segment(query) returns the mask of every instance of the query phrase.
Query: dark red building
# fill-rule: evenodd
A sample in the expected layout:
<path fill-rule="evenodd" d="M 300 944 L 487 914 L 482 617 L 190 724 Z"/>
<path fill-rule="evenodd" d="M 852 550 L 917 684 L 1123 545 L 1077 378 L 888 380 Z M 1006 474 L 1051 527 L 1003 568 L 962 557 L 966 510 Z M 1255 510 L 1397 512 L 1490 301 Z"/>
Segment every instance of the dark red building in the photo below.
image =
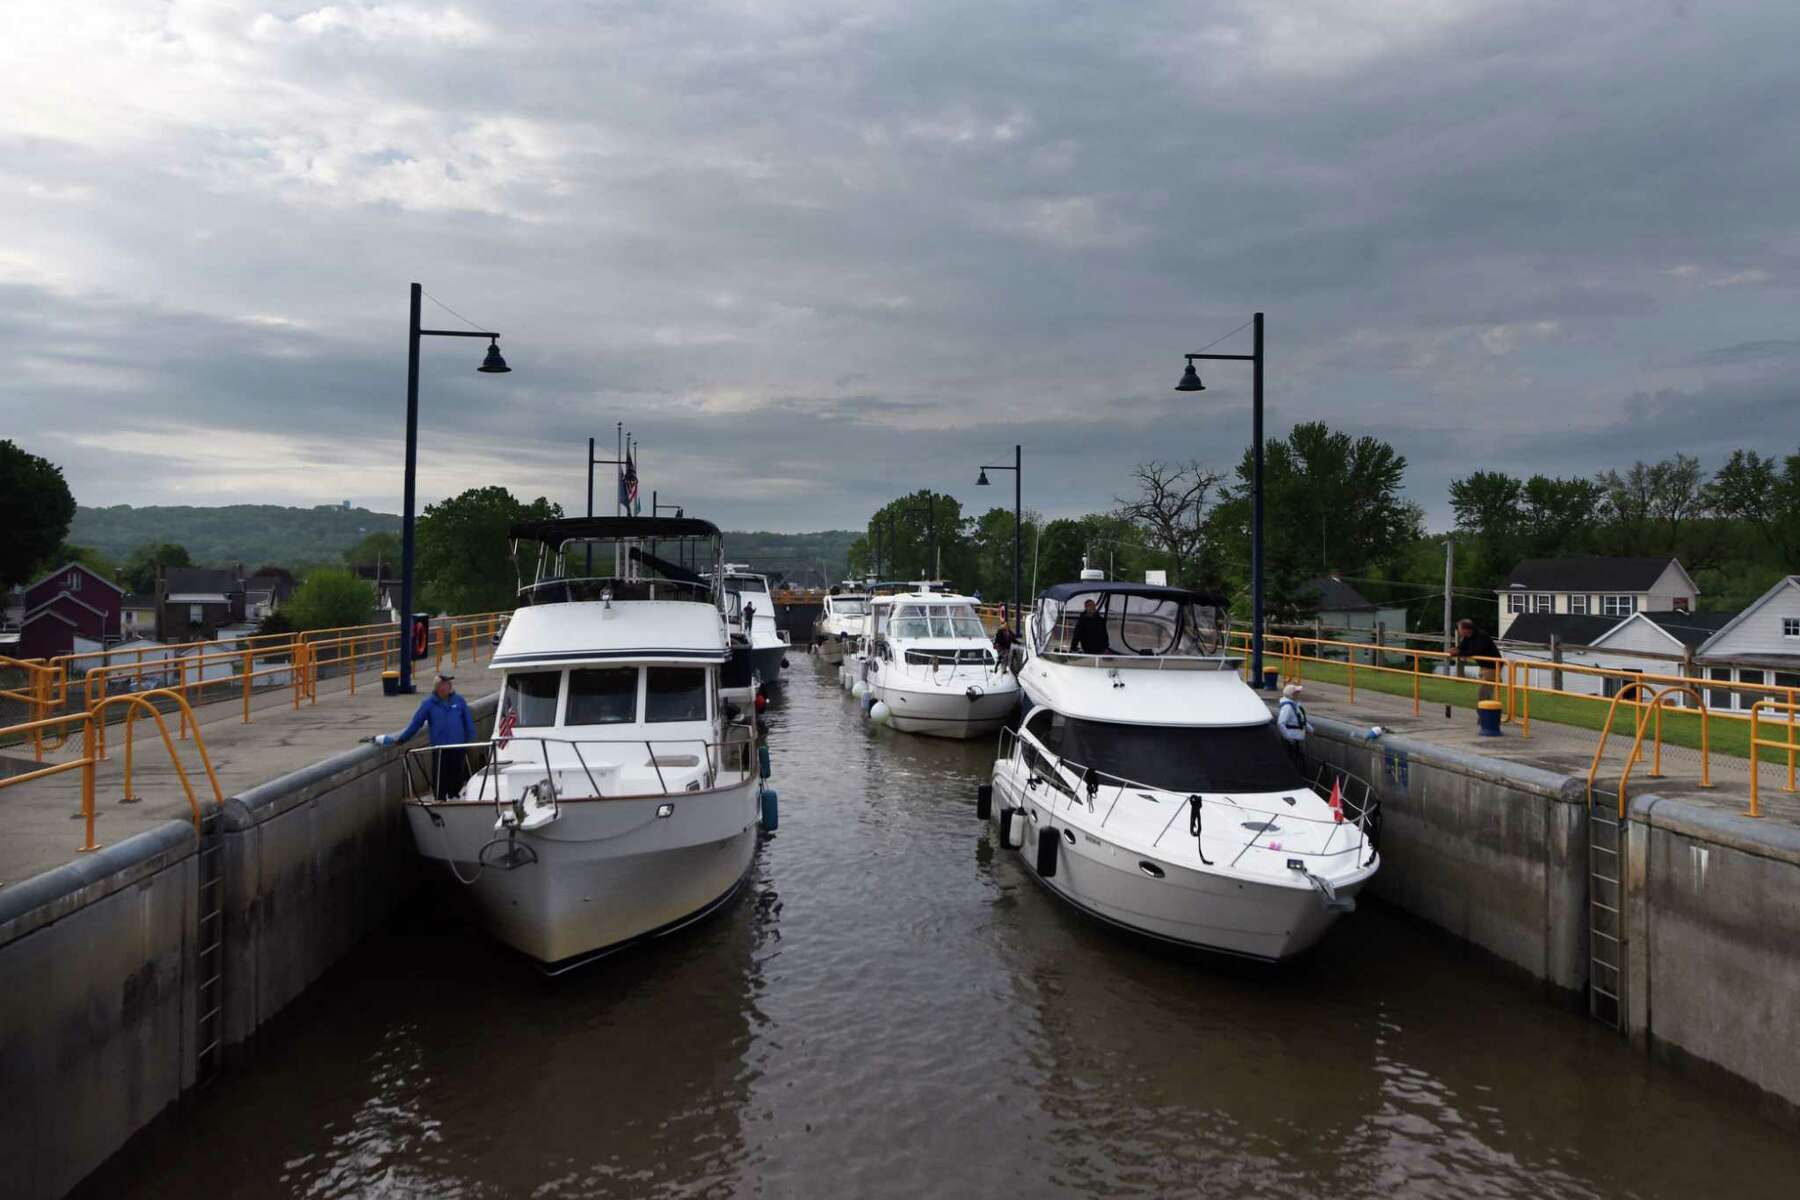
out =
<path fill-rule="evenodd" d="M 80 563 L 69 563 L 44 576 L 26 589 L 18 655 L 23 658 L 55 657 L 82 649 L 98 648 L 121 639 L 122 588 Z"/>

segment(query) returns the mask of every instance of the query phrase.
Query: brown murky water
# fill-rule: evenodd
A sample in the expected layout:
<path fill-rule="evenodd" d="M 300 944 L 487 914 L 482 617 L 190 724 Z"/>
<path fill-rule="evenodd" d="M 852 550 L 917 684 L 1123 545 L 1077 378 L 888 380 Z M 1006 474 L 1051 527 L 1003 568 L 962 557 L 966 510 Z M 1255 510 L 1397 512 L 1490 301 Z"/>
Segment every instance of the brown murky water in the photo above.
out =
<path fill-rule="evenodd" d="M 783 818 L 739 903 L 701 927 L 555 980 L 544 980 L 428 896 L 329 975 L 236 1072 L 92 1183 L 103 1194 L 142 1197 L 1012 1196 L 1595 1197 L 1791 1196 L 1800 1172 L 1800 1138 L 1761 1121 L 1739 1100 L 1654 1071 L 1610 1034 L 1407 920 L 1368 904 L 1307 961 L 1276 973 L 1179 958 L 1126 941 L 1066 910 L 990 844 L 970 803 L 993 749 L 867 730 L 829 672 L 799 657 L 769 718 Z"/>

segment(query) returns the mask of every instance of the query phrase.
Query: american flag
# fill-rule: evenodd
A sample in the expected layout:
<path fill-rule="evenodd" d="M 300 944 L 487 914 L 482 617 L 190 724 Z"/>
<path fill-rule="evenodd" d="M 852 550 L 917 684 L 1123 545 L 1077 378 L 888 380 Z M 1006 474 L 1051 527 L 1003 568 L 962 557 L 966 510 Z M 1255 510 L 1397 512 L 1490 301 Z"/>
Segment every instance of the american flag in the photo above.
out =
<path fill-rule="evenodd" d="M 498 748 L 504 749 L 508 743 L 516 725 L 516 712 L 510 709 L 502 717 L 496 735 Z"/>
<path fill-rule="evenodd" d="M 631 452 L 628 450 L 623 472 L 620 481 L 620 502 L 629 511 L 635 510 L 638 493 L 638 478 Z"/>

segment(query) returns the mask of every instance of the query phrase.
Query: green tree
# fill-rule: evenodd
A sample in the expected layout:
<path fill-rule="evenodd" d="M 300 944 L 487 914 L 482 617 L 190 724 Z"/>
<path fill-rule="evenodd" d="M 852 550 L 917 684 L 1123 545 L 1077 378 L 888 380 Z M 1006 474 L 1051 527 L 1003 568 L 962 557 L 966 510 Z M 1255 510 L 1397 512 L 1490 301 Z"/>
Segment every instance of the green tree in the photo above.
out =
<path fill-rule="evenodd" d="M 76 510 L 75 502 L 60 468 L 46 459 L 29 453 L 10 440 L 0 440 L 0 587 L 26 583 L 64 539 Z"/>
<path fill-rule="evenodd" d="M 283 610 L 294 629 L 337 628 L 365 624 L 371 621 L 375 603 L 374 590 L 368 582 L 357 578 L 347 569 L 322 566 L 310 572 Z"/>
<path fill-rule="evenodd" d="M 502 486 L 471 489 L 425 508 L 416 531 L 415 563 L 422 607 L 441 612 L 460 613 L 507 610 L 515 606 L 519 571 L 510 551 L 508 531 L 517 522 L 561 517 L 561 507 L 542 497 L 524 505 Z"/>
<path fill-rule="evenodd" d="M 1074 582 L 1079 580 L 1087 544 L 1086 531 L 1078 520 L 1063 518 L 1050 521 L 1041 528 L 1040 536 L 1033 550 L 1033 561 L 1026 569 L 1027 586 L 1034 570 L 1039 590 L 1063 582 Z"/>
<path fill-rule="evenodd" d="M 852 565 L 860 571 L 871 571 L 877 564 L 875 550 L 880 548 L 879 565 L 886 578 L 927 579 L 941 574 L 961 586 L 974 588 L 980 559 L 971 546 L 960 503 L 954 497 L 924 489 L 886 504 L 871 517 L 866 533 L 851 546 Z M 932 561 L 934 530 L 937 562 Z"/>
<path fill-rule="evenodd" d="M 1800 561 L 1800 453 L 1787 456 L 1784 461 L 1749 450 L 1735 450 L 1706 487 L 1706 503 L 1721 516 L 1747 525 L 1778 558 L 1778 566 L 1789 567 Z"/>
<path fill-rule="evenodd" d="M 193 565 L 187 550 L 181 545 L 170 543 L 146 543 L 135 548 L 127 559 L 122 572 L 124 585 L 130 593 L 148 593 L 154 591 L 158 567 L 187 567 Z"/>
<path fill-rule="evenodd" d="M 57 547 L 42 565 L 43 570 L 51 570 L 64 564 L 74 562 L 84 565 L 108 581 L 119 582 L 120 568 L 110 557 L 90 546 L 72 544 L 65 542 Z"/>
<path fill-rule="evenodd" d="M 1334 569 L 1353 577 L 1395 568 L 1423 529 L 1422 512 L 1402 496 L 1406 459 L 1389 444 L 1371 436 L 1354 438 L 1316 421 L 1295 426 L 1286 439 L 1271 439 L 1265 447 L 1265 603 L 1273 621 L 1304 619 L 1317 607 L 1311 580 Z M 1241 597 L 1248 596 L 1251 454 L 1246 451 L 1233 484 L 1213 512 L 1214 548 L 1226 579 Z"/>
<path fill-rule="evenodd" d="M 376 531 L 365 535 L 353 545 L 344 551 L 343 558 L 346 564 L 353 567 L 387 564 L 395 565 L 393 570 L 387 573 L 397 575 L 402 551 L 402 534 L 386 531 Z"/>

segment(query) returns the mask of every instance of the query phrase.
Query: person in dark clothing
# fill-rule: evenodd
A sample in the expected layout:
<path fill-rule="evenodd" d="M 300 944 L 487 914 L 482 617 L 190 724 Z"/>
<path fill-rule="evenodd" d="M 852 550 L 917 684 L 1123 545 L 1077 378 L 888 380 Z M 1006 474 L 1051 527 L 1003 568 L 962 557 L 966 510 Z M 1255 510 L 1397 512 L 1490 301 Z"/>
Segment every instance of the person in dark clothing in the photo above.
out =
<path fill-rule="evenodd" d="M 439 674 L 432 693 L 422 701 L 408 726 L 400 733 L 378 735 L 373 739 L 377 745 L 388 746 L 403 743 L 413 737 L 423 727 L 428 728 L 428 740 L 433 747 L 453 746 L 459 748 L 438 750 L 434 755 L 434 789 L 437 800 L 451 799 L 461 793 L 470 775 L 467 750 L 460 745 L 475 742 L 477 738 L 473 716 L 466 702 L 454 689 L 452 676 Z"/>
<path fill-rule="evenodd" d="M 1098 611 L 1094 600 L 1085 601 L 1083 612 L 1076 620 L 1072 634 L 1069 648 L 1071 652 L 1103 655 L 1111 653 L 1110 642 L 1104 618 Z"/>
<path fill-rule="evenodd" d="M 1002 665 L 1011 666 L 1013 659 L 1013 651 L 1018 639 L 1003 615 L 993 637 L 993 646 Z"/>
<path fill-rule="evenodd" d="M 1493 684 L 1498 680 L 1500 651 L 1492 637 L 1478 630 L 1471 619 L 1464 618 L 1457 624 L 1459 639 L 1453 658 L 1460 664 L 1465 661 L 1476 660 L 1479 672 L 1484 684 L 1480 691 L 1480 698 L 1485 700 L 1494 698 Z"/>

